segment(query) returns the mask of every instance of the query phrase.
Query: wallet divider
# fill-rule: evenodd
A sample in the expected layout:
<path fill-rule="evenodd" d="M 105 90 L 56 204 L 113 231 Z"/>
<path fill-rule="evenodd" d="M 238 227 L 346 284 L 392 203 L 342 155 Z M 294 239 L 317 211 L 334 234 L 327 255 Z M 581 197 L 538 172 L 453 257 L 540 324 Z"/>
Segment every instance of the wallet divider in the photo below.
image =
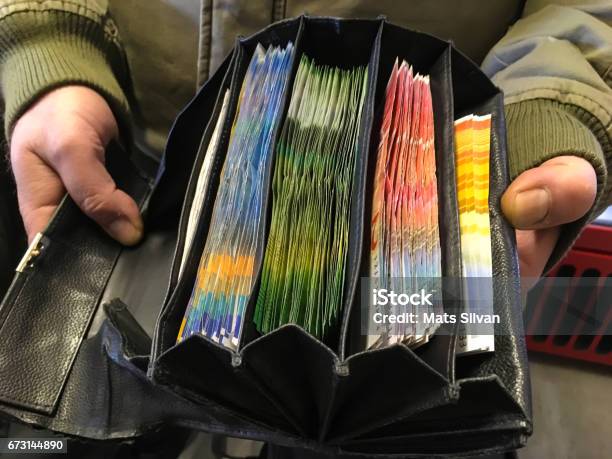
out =
<path fill-rule="evenodd" d="M 383 33 L 385 29 L 385 19 L 381 17 L 368 68 L 368 91 L 364 106 L 364 115 L 360 129 L 360 137 L 351 198 L 351 215 L 349 249 L 348 253 L 353 255 L 354 259 L 351 264 L 351 270 L 347 270 L 348 276 L 345 291 L 345 303 L 341 317 L 338 353 L 340 360 L 346 359 L 346 342 L 349 329 L 350 319 L 359 296 L 357 293 L 363 261 L 363 253 L 369 253 L 369 228 L 371 201 L 371 195 L 367 192 L 370 188 L 371 180 L 368 173 L 372 170 L 369 166 L 373 139 L 377 138 L 375 127 L 377 123 L 376 112 L 380 69 L 381 65 L 380 61 Z"/>
<path fill-rule="evenodd" d="M 455 388 L 449 384 L 448 380 L 425 362 L 405 345 L 397 344 L 386 348 L 361 352 L 350 357 L 338 369 L 337 386 L 333 402 L 332 419 L 325 440 L 332 444 L 341 444 L 347 440 L 372 430 L 412 415 L 456 400 L 457 396 Z"/>
<path fill-rule="evenodd" d="M 458 383 L 461 395 L 457 403 L 439 407 L 422 412 L 415 416 L 370 432 L 366 435 L 349 440 L 341 446 L 346 450 L 382 454 L 397 454 L 405 451 L 408 444 L 412 451 L 424 454 L 433 452 L 431 444 L 459 437 L 462 441 L 452 440 L 452 447 L 458 452 L 476 454 L 491 453 L 520 447 L 531 433 L 531 425 L 526 419 L 515 399 L 510 395 L 497 376 L 491 376 Z M 455 451 L 449 449 L 446 453 L 450 454 Z"/>

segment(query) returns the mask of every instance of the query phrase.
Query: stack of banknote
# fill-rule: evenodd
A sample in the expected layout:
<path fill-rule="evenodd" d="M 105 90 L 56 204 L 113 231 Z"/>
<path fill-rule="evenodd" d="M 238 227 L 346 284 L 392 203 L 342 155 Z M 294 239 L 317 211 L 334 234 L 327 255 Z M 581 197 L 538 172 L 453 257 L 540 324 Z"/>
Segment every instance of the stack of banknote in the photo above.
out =
<path fill-rule="evenodd" d="M 455 149 L 456 169 L 463 277 L 463 288 L 465 301 L 464 308 L 465 312 L 484 315 L 493 313 L 492 255 L 489 209 L 489 198 L 491 115 L 478 116 L 469 115 L 455 121 Z M 475 327 L 468 322 L 464 327 L 458 341 L 458 353 L 486 352 L 494 350 L 493 326 L 488 335 L 483 325 Z"/>
<path fill-rule="evenodd" d="M 422 289 L 433 290 L 433 285 L 441 275 L 441 254 L 438 224 L 438 199 L 432 97 L 428 77 L 414 73 L 412 67 L 405 61 L 400 63 L 396 61 L 387 84 L 373 187 L 371 230 L 370 265 L 371 286 L 398 294 L 411 294 Z M 438 313 L 441 307 L 438 302 L 430 304 L 384 305 L 380 312 L 396 316 L 410 314 L 411 321 L 387 325 L 368 337 L 368 348 L 375 348 L 400 343 L 415 347 L 427 341 L 437 327 L 437 323 L 427 324 L 423 319 L 427 314 Z M 374 310 L 381 309 L 371 304 Z"/>
<path fill-rule="evenodd" d="M 286 48 L 270 47 L 266 50 L 259 45 L 255 51 L 248 68 L 241 89 L 226 156 L 214 205 L 207 238 L 201 257 L 193 292 L 188 304 L 178 337 L 179 341 L 195 333 L 199 333 L 227 347 L 237 348 L 243 324 L 245 307 L 253 287 L 255 272 L 255 256 L 263 238 L 259 237 L 262 215 L 264 176 L 274 148 L 273 135 L 281 117 L 283 96 L 288 83 L 293 45 L 289 44 Z M 204 182 L 208 180 L 209 157 L 206 157 L 203 168 Z M 216 133 L 210 143 L 217 142 Z M 214 144 L 207 155 L 216 148 Z"/>
<path fill-rule="evenodd" d="M 276 150 L 273 190 L 271 225 L 266 249 L 259 293 L 254 316 L 255 325 L 260 332 L 267 333 L 286 323 L 298 324 L 314 336 L 323 338 L 337 322 L 342 306 L 348 242 L 351 195 L 357 150 L 357 144 L 367 83 L 367 67 L 358 67 L 348 70 L 319 65 L 304 55 L 298 67 L 288 112 Z"/>

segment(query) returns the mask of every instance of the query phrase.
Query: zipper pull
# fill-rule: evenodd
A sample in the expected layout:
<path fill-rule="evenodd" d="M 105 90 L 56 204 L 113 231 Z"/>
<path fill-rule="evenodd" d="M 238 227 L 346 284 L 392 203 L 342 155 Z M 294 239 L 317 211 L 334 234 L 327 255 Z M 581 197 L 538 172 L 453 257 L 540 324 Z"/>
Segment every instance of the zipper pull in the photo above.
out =
<path fill-rule="evenodd" d="M 37 233 L 33 239 L 31 243 L 21 260 L 17 266 L 16 271 L 22 273 L 28 269 L 33 268 L 35 261 L 42 253 L 46 249 L 48 239 L 44 237 L 42 233 Z"/>

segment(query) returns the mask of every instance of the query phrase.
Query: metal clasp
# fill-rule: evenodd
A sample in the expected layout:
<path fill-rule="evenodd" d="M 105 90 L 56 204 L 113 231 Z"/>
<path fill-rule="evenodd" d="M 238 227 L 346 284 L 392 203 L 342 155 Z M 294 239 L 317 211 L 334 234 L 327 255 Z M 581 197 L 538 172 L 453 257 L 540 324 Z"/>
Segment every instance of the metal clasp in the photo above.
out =
<path fill-rule="evenodd" d="M 37 233 L 33 239 L 30 245 L 21 260 L 17 266 L 16 271 L 23 273 L 27 269 L 32 268 L 37 257 L 38 258 L 45 248 L 45 246 L 43 243 L 43 233 Z"/>

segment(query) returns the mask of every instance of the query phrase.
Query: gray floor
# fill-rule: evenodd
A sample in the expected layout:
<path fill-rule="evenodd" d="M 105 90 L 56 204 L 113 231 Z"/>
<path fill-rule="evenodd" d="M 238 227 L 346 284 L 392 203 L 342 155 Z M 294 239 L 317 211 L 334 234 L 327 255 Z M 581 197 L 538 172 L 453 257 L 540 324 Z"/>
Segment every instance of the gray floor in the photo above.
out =
<path fill-rule="evenodd" d="M 532 383 L 534 418 L 534 433 L 527 446 L 519 452 L 520 459 L 535 459 L 552 458 L 556 459 L 575 458 L 612 458 L 612 369 L 604 367 L 537 355 L 530 355 L 530 364 Z"/>

